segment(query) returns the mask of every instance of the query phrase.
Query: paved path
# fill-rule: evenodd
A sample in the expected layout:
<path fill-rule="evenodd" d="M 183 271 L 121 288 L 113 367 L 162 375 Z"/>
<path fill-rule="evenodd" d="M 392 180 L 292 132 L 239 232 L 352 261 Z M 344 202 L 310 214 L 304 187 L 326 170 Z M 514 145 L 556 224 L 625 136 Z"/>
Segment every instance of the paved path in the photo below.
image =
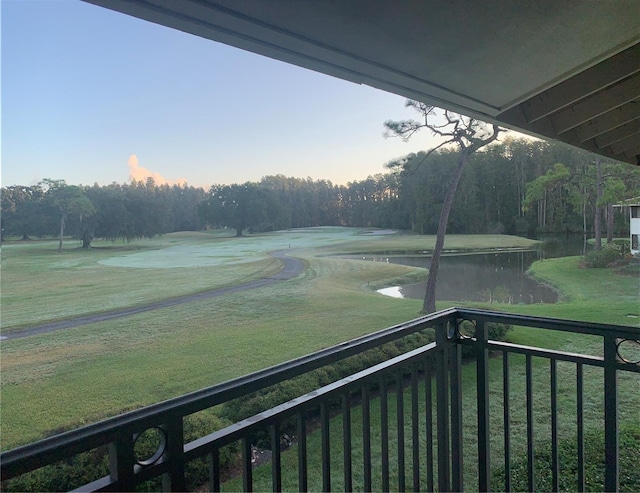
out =
<path fill-rule="evenodd" d="M 134 307 L 111 310 L 96 314 L 81 316 L 59 321 L 52 322 L 4 333 L 1 338 L 4 341 L 50 332 L 62 329 L 77 327 L 88 324 L 110 320 L 150 311 L 174 306 L 182 304 L 214 298 L 228 294 L 244 291 L 270 285 L 296 277 L 304 271 L 304 263 L 301 259 L 285 256 L 290 250 L 271 251 L 270 255 L 282 261 L 284 265 L 280 271 L 268 277 L 235 285 L 189 295 L 171 298 Z"/>

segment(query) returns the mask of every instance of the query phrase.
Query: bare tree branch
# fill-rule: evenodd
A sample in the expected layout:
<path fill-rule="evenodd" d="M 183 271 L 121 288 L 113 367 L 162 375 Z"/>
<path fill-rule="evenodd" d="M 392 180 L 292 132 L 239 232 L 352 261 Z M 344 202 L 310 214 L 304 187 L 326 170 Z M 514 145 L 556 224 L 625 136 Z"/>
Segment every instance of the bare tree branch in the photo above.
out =
<path fill-rule="evenodd" d="M 423 313 L 430 313 L 435 311 L 436 285 L 439 260 L 443 249 L 449 215 L 463 168 L 469 156 L 483 147 L 495 141 L 502 129 L 494 124 L 490 133 L 483 123 L 475 119 L 444 110 L 444 124 L 434 120 L 437 116 L 435 107 L 419 102 L 409 100 L 404 104 L 420 113 L 424 123 L 413 120 L 406 120 L 398 122 L 387 121 L 383 124 L 387 130 L 385 136 L 397 136 L 406 141 L 421 129 L 426 128 L 434 135 L 443 139 L 441 143 L 426 152 L 422 159 L 412 169 L 408 169 L 409 160 L 397 163 L 396 167 L 402 167 L 402 171 L 405 175 L 415 173 L 426 160 L 431 155 L 439 149 L 449 144 L 456 144 L 459 150 L 458 157 L 458 163 L 452 177 L 441 211 L 437 233 L 436 244 L 432 257 L 423 306 Z"/>
<path fill-rule="evenodd" d="M 386 165 L 388 169 L 396 169 L 402 166 L 401 172 L 405 174 L 405 176 L 410 176 L 414 174 L 421 166 L 428 157 L 436 151 L 441 148 L 445 146 L 454 142 L 452 138 L 451 140 L 445 141 L 433 148 L 429 150 L 425 153 L 420 161 L 410 169 L 406 168 L 410 160 L 405 159 L 398 161 L 393 162 Z"/>

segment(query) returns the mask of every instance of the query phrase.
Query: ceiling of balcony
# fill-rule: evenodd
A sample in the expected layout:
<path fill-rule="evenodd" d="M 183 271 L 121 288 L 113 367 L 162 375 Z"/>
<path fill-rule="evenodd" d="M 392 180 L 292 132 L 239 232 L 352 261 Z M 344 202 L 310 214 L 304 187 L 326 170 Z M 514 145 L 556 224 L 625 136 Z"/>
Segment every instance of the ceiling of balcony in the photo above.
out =
<path fill-rule="evenodd" d="M 361 83 L 538 136 L 560 140 L 613 159 L 640 165 L 640 0 L 549 0 L 523 1 L 499 0 L 322 0 L 85 0 L 123 13 L 357 83 Z"/>

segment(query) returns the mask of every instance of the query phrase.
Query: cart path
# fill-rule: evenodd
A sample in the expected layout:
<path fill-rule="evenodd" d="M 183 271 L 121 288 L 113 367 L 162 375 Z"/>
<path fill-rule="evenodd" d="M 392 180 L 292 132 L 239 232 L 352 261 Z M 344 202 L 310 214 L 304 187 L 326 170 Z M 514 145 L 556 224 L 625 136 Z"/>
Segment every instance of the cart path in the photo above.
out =
<path fill-rule="evenodd" d="M 161 300 L 138 306 L 111 310 L 95 314 L 80 316 L 58 321 L 46 323 L 23 329 L 19 329 L 2 334 L 0 339 L 4 341 L 51 332 L 62 329 L 72 328 L 94 323 L 111 320 L 145 312 L 218 297 L 225 295 L 271 285 L 294 278 L 301 274 L 305 268 L 304 262 L 300 258 L 289 257 L 285 254 L 291 250 L 270 251 L 271 256 L 283 262 L 283 268 L 268 277 L 235 285 L 187 295 Z"/>

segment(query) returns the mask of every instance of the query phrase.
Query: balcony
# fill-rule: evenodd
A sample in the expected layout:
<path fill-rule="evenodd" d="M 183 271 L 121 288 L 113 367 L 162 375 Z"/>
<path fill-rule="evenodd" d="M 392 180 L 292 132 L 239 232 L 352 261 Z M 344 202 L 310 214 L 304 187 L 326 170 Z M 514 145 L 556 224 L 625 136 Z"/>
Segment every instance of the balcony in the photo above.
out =
<path fill-rule="evenodd" d="M 585 491 L 585 471 L 589 466 L 589 430 L 599 429 L 604 452 L 603 483 L 595 489 L 617 491 L 625 471 L 619 457 L 620 443 L 619 428 L 631 413 L 626 389 L 637 389 L 640 382 L 640 328 L 522 316 L 479 310 L 452 308 L 331 347 L 249 375 L 118 416 L 3 453 L 0 458 L 3 483 L 46 466 L 67 464 L 80 454 L 91 452 L 106 455 L 104 475 L 85 485 L 73 485 L 82 491 L 130 491 L 142 487 L 177 491 L 210 489 L 275 490 L 453 491 L 493 489 L 511 491 L 518 473 L 529 491 L 544 489 Z M 333 382 L 231 425 L 187 441 L 184 424 L 198 413 L 318 370 L 337 376 Z M 588 338 L 592 350 L 579 354 L 494 340 L 491 330 L 497 323 L 549 331 L 549 335 Z M 573 472 L 572 484 L 561 483 L 569 466 Z M 153 443 L 152 450 L 141 450 L 142 436 Z M 201 480 L 194 482 L 191 471 L 199 468 Z M 575 456 L 566 460 L 567 440 Z M 369 358 L 356 358 L 376 352 Z"/>

